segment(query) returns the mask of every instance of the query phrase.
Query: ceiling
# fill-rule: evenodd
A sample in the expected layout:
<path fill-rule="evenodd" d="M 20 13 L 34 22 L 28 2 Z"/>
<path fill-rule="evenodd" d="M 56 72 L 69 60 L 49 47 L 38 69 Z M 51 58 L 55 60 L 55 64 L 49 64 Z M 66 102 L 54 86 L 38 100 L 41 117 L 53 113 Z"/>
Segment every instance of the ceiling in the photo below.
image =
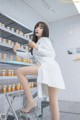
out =
<path fill-rule="evenodd" d="M 79 14 L 78 13 L 78 12 L 73 2 L 70 1 L 72 0 L 23 0 L 25 3 L 26 4 L 32 8 L 33 9 L 44 18 L 49 22 L 50 22 L 66 18 L 71 16 Z M 53 10 L 48 9 L 51 7 Z"/>

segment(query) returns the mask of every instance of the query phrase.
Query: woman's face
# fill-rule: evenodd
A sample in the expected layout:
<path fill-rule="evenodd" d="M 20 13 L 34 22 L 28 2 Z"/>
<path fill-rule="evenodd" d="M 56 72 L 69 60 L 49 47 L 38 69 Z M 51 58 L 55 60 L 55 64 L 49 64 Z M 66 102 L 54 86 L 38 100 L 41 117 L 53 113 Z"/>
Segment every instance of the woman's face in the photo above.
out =
<path fill-rule="evenodd" d="M 35 34 L 38 38 L 38 39 L 42 37 L 43 29 L 44 28 L 40 25 L 36 27 L 35 30 Z"/>

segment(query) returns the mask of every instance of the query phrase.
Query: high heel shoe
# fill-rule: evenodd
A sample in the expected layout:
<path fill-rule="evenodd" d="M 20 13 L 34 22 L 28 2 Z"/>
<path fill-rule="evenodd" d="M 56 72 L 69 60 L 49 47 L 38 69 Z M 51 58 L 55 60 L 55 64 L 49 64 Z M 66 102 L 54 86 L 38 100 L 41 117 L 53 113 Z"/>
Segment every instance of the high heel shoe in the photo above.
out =
<path fill-rule="evenodd" d="M 33 111 L 37 108 L 37 104 L 34 104 L 36 105 L 26 107 L 21 110 L 22 113 L 31 113 Z"/>

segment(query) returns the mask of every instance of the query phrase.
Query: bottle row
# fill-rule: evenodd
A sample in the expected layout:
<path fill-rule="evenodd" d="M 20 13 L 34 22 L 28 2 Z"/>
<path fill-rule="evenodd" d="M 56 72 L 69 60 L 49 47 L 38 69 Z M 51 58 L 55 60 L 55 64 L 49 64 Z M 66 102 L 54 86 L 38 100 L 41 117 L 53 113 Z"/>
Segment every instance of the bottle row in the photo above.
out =
<path fill-rule="evenodd" d="M 32 60 L 31 59 L 23 58 L 19 56 L 13 57 L 15 56 L 11 55 L 10 56 L 6 54 L 0 53 L 0 59 L 7 60 L 7 59 L 11 61 L 23 62 L 32 63 Z"/>
<path fill-rule="evenodd" d="M 25 35 L 21 30 L 13 28 L 13 27 L 8 26 L 4 25 L 6 24 L 0 23 L 0 27 L 6 28 L 6 29 L 11 31 L 17 34 L 26 38 L 32 39 L 31 38 L 31 36 L 30 35 L 26 33 Z"/>
<path fill-rule="evenodd" d="M 3 85 L 1 86 L 0 84 L 0 93 L 12 92 L 20 90 L 23 90 L 23 86 L 19 83 L 15 84 L 9 85 Z M 36 82 L 30 82 L 29 84 L 30 88 L 36 87 L 37 86 Z"/>
<path fill-rule="evenodd" d="M 12 69 L 6 70 L 7 69 L 2 69 L 1 71 L 0 69 L 0 76 L 16 76 L 15 72 L 16 71 Z"/>
<path fill-rule="evenodd" d="M 10 40 L 0 37 L 0 43 L 6 44 L 12 46 L 13 48 L 14 44 L 16 44 L 14 45 L 18 44 L 19 48 L 23 49 L 28 50 L 28 46 L 23 47 L 25 46 L 23 45 L 22 45 L 18 42 L 14 42 L 9 39 Z"/>

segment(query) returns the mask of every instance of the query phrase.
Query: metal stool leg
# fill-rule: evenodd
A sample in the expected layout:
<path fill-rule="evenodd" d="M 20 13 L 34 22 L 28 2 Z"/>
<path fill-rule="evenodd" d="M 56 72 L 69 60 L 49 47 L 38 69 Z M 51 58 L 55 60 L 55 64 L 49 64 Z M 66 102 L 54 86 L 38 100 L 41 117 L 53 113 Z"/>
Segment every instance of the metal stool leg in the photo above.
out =
<path fill-rule="evenodd" d="M 49 101 L 41 101 L 41 114 L 38 116 L 43 120 L 43 109 L 48 106 L 49 106 Z"/>
<path fill-rule="evenodd" d="M 6 93 L 5 95 L 10 107 L 11 108 L 14 115 L 16 119 L 17 120 L 18 120 L 18 118 L 12 105 L 11 100 L 10 102 L 9 97 Z"/>
<path fill-rule="evenodd" d="M 6 114 L 6 119 L 8 116 L 8 114 L 11 108 L 10 105 L 9 107 Z M 13 96 L 11 101 L 11 105 L 12 104 L 15 98 L 15 96 Z"/>
<path fill-rule="evenodd" d="M 36 120 L 40 120 L 40 118 L 36 115 L 38 114 L 34 113 L 36 118 L 38 119 Z"/>
<path fill-rule="evenodd" d="M 9 99 L 10 96 L 10 94 L 5 94 L 5 96 L 9 105 L 9 107 L 7 112 L 6 117 L 8 117 L 8 113 L 9 113 L 10 109 L 12 110 L 12 112 L 16 120 L 19 120 L 17 113 L 15 111 L 12 104 L 13 102 L 15 97 L 17 96 L 15 94 L 11 96 L 12 97 L 12 99 Z M 25 120 L 30 120 L 30 117 L 29 116 L 31 116 L 31 115 L 26 115 L 24 114 L 24 115 L 22 115 L 22 117 L 24 117 L 25 118 Z M 39 120 L 38 116 L 37 116 L 36 111 L 33 112 L 34 115 L 35 115 L 36 118 L 37 118 L 37 120 Z M 35 93 L 33 96 L 34 98 L 37 94 Z M 20 95 L 24 95 L 24 94 L 18 94 L 20 96 Z M 22 119 L 24 119 L 22 118 Z M 20 115 L 21 116 L 21 115 Z"/>

